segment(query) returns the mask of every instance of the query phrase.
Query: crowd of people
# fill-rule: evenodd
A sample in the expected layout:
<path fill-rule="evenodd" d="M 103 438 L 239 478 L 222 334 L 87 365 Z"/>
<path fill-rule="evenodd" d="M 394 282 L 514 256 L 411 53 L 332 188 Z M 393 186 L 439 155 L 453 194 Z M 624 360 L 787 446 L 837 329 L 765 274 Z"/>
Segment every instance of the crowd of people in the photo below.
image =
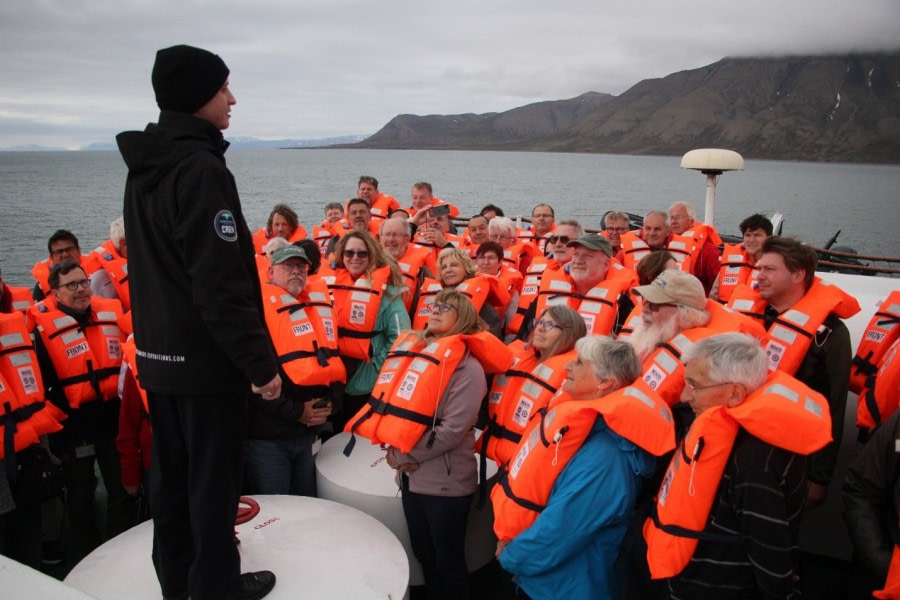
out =
<path fill-rule="evenodd" d="M 164 599 L 261 599 L 276 585 L 271 572 L 242 573 L 232 525 L 240 493 L 316 495 L 316 441 L 347 432 L 381 444 L 397 479 L 414 554 L 423 567 L 427 597 L 462 599 L 472 595 L 465 557 L 466 522 L 479 493 L 478 462 L 495 461 L 500 473 L 490 492 L 499 564 L 511 574 L 519 598 L 791 598 L 802 590 L 798 538 L 800 522 L 843 483 L 849 529 L 879 597 L 900 598 L 900 552 L 896 548 L 900 482 L 897 408 L 900 391 L 900 290 L 885 300 L 854 354 L 845 320 L 861 310 L 854 296 L 816 277 L 816 252 L 798 240 L 774 235 L 766 217 L 753 214 L 739 224 L 743 242 L 728 244 L 683 201 L 648 213 L 634 229 L 627 213 L 610 210 L 599 224 L 558 217 L 550 203 L 537 203 L 522 228 L 491 204 L 465 220 L 459 208 L 434 196 L 430 182 L 415 182 L 405 208 L 371 176 L 360 176 L 353 199 L 325 205 L 321 221 L 279 202 L 263 228 L 250 234 L 224 155 L 223 131 L 235 102 L 223 60 L 204 50 L 178 45 L 158 52 L 151 79 L 161 111 L 159 123 L 117 138 L 129 170 L 123 216 L 112 221 L 109 240 L 85 255 L 75 234 L 61 229 L 48 239 L 48 257 L 35 263 L 33 290 L 0 284 L 0 381 L 4 436 L 0 485 L 0 552 L 35 567 L 60 559 L 61 521 L 66 514 L 78 559 L 141 519 L 137 506 L 148 502 L 154 523 L 153 561 Z M 859 394 L 860 452 L 845 482 L 833 480 L 850 389 Z M 108 494 L 105 533 L 94 522 L 95 462 Z M 62 472 L 60 489 L 48 489 L 46 473 Z"/>

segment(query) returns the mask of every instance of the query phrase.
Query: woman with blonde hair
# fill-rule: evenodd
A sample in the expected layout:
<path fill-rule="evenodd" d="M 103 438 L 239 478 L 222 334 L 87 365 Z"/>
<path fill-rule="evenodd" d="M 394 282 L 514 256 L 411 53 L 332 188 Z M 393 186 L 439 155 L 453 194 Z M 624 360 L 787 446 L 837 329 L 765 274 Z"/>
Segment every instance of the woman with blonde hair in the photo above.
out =
<path fill-rule="evenodd" d="M 467 252 L 456 248 L 446 248 L 439 253 L 437 261 L 438 270 L 437 279 L 426 278 L 421 287 L 416 298 L 415 307 L 412 317 L 412 324 L 415 329 L 423 329 L 427 323 L 436 294 L 445 289 L 456 289 L 468 297 L 492 334 L 502 339 L 504 320 L 494 305 L 508 305 L 510 296 L 497 278 L 479 275 L 475 265 Z"/>
<path fill-rule="evenodd" d="M 527 342 L 517 340 L 509 346 L 515 359 L 514 365 L 502 376 L 495 378 L 488 396 L 487 421 L 478 442 L 478 449 L 484 457 L 490 458 L 502 466 L 509 462 L 530 419 L 540 410 L 546 406 L 562 384 L 566 377 L 565 365 L 575 357 L 575 343 L 587 334 L 583 317 L 566 305 L 555 305 L 547 308 L 538 319 L 534 320 L 532 330 Z"/>
<path fill-rule="evenodd" d="M 381 371 L 369 402 L 347 425 L 348 430 L 388 446 L 387 463 L 396 470 L 413 551 L 422 566 L 428 598 L 470 598 L 467 564 L 464 551 L 468 516 L 477 484 L 473 430 L 487 386 L 485 372 L 504 372 L 512 362 L 512 355 L 499 339 L 486 332 L 474 306 L 464 294 L 452 289 L 445 289 L 436 294 L 425 330 L 408 332 L 399 337 Z"/>
<path fill-rule="evenodd" d="M 400 332 L 411 327 L 402 299 L 403 279 L 398 265 L 366 231 L 351 231 L 342 236 L 336 245 L 333 264 L 328 268 L 323 267 L 320 272 L 330 291 L 333 299 L 340 354 L 346 368 L 348 378 L 343 398 L 343 404 L 333 415 L 335 430 L 340 431 L 346 422 L 367 400 L 389 349 Z"/>

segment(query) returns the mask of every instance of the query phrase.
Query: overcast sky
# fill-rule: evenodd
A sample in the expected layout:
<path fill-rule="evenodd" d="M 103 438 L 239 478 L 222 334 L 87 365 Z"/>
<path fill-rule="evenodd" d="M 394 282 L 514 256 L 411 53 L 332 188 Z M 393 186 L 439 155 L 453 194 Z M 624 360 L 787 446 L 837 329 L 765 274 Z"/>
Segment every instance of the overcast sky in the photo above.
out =
<path fill-rule="evenodd" d="M 110 142 L 119 130 L 141 128 L 158 117 L 149 77 L 156 49 L 182 43 L 208 48 L 221 56 L 231 69 L 231 88 L 238 100 L 227 135 L 266 138 L 310 138 L 373 133 L 398 114 L 447 114 L 503 111 L 537 101 L 570 98 L 591 90 L 618 95 L 640 81 L 706 65 L 728 56 L 895 50 L 900 46 L 900 0 L 759 0 L 752 2 L 549 0 L 457 1 L 453 2 L 348 0 L 4 0 L 0 5 L 0 148 L 28 144 L 75 148 L 94 142 Z"/>

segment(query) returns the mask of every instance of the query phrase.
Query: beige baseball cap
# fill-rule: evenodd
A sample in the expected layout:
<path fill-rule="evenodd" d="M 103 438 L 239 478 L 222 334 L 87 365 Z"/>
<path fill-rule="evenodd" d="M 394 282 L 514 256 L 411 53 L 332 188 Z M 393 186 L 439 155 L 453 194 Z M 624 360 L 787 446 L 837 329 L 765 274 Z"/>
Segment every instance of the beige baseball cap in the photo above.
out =
<path fill-rule="evenodd" d="M 642 296 L 646 300 L 655 304 L 680 303 L 698 309 L 704 309 L 707 301 L 702 283 L 695 276 L 676 269 L 669 269 L 664 271 L 650 284 L 633 288 L 632 293 Z"/>

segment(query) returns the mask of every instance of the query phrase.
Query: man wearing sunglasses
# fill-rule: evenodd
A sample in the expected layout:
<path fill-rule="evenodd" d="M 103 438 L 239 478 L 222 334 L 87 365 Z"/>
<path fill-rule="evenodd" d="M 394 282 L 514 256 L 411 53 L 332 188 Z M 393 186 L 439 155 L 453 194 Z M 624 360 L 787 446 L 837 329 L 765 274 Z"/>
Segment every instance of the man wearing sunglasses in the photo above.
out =
<path fill-rule="evenodd" d="M 507 333 L 513 335 L 518 333 L 524 322 L 525 315 L 537 297 L 543 275 L 548 272 L 562 268 L 570 262 L 574 252 L 574 246 L 568 246 L 569 242 L 580 238 L 584 232 L 583 228 L 577 220 L 563 220 L 557 224 L 555 230 L 546 240 L 546 248 L 547 256 L 536 256 L 528 266 L 524 275 L 524 279 L 520 293 L 516 315 L 511 319 L 507 328 Z"/>
<path fill-rule="evenodd" d="M 121 345 L 126 338 L 119 325 L 123 317 L 120 301 L 92 296 L 90 279 L 76 260 L 64 260 L 50 268 L 48 281 L 51 291 L 45 300 L 29 309 L 28 322 L 35 339 L 35 349 L 48 400 L 68 414 L 62 431 L 50 436 L 52 451 L 62 460 L 66 487 L 66 510 L 78 560 L 100 544 L 101 534 L 95 515 L 94 497 L 95 489 L 94 468 L 97 463 L 108 493 L 106 538 L 112 538 L 131 526 L 131 499 L 122 486 L 118 452 L 116 446 L 120 400 L 117 387 L 122 358 Z"/>

